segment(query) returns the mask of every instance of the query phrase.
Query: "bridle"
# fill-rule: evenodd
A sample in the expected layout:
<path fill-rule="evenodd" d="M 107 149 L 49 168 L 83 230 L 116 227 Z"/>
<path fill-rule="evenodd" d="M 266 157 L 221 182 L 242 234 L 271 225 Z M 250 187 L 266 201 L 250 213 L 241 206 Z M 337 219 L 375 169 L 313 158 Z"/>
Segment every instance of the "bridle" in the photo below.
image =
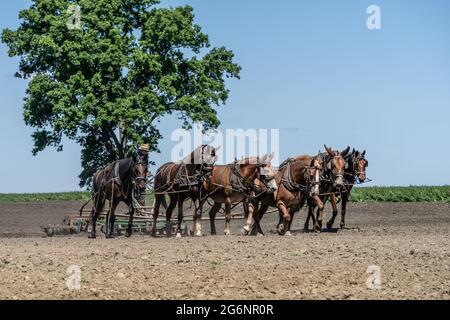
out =
<path fill-rule="evenodd" d="M 144 166 L 143 162 L 140 158 L 139 161 L 133 163 L 132 169 L 133 179 L 133 188 L 136 194 L 142 195 L 145 191 L 145 186 L 143 189 L 139 187 L 141 181 L 143 181 L 146 183 L 144 184 L 146 187 L 147 178 L 145 170 L 144 169 L 143 175 L 138 174 L 137 166 L 140 165 Z"/>
<path fill-rule="evenodd" d="M 237 161 L 235 160 L 234 164 L 232 165 L 232 169 L 231 173 L 232 173 L 231 181 L 230 182 L 236 186 L 231 186 L 238 191 L 244 193 L 249 193 L 256 190 L 256 186 L 252 180 L 243 176 L 242 176 L 240 168 L 241 164 Z M 260 167 L 258 163 L 257 168 L 257 169 Z"/>
<path fill-rule="evenodd" d="M 321 175 L 320 180 L 328 182 L 332 182 L 339 178 L 339 177 L 344 178 L 345 173 L 345 169 L 343 173 L 336 172 L 335 160 L 339 158 L 343 158 L 341 154 L 337 155 L 336 154 L 332 157 L 328 154 L 323 154 L 322 157 L 322 164 L 323 162 L 322 170 L 324 173 L 324 175 Z M 329 159 L 326 159 L 328 155 Z M 347 167 L 347 163 L 346 161 L 346 165 Z"/>
<path fill-rule="evenodd" d="M 283 184 L 285 188 L 292 192 L 303 191 L 309 193 L 313 188 L 316 184 L 320 184 L 320 178 L 318 182 L 311 181 L 311 170 L 319 170 L 320 174 L 321 169 L 314 166 L 306 166 L 302 168 L 302 172 L 300 173 L 306 183 L 305 185 L 298 183 L 292 179 L 291 171 L 292 159 L 288 159 L 286 165 L 287 165 L 286 172 L 287 173 L 282 175 L 286 177 L 283 180 Z"/>
<path fill-rule="evenodd" d="M 358 181 L 363 182 L 359 180 L 358 176 L 362 174 L 366 175 L 365 169 L 364 171 L 359 171 L 358 165 L 359 161 L 364 160 L 365 164 L 364 168 L 368 167 L 368 160 L 361 154 L 354 158 L 353 159 L 353 171 L 354 179 L 355 177 Z"/>
<path fill-rule="evenodd" d="M 236 191 L 247 194 L 253 192 L 258 192 L 258 187 L 253 180 L 242 176 L 240 168 L 241 163 L 236 160 L 232 166 L 232 172 L 231 170 L 232 175 L 231 182 L 235 185 L 231 187 Z M 267 184 L 275 177 L 269 177 L 266 175 L 262 175 L 259 173 L 258 179 L 263 183 L 266 188 L 266 192 L 272 188 Z M 263 167 L 264 167 L 268 164 L 261 163 L 257 163 L 256 166 L 257 173 Z"/>
<path fill-rule="evenodd" d="M 205 148 L 210 147 L 207 145 L 202 145 L 201 154 L 201 164 L 200 171 L 202 175 L 211 173 L 214 165 L 214 163 L 213 163 L 210 165 L 206 164 L 205 159 Z M 213 157 L 215 158 L 215 149 Z"/>

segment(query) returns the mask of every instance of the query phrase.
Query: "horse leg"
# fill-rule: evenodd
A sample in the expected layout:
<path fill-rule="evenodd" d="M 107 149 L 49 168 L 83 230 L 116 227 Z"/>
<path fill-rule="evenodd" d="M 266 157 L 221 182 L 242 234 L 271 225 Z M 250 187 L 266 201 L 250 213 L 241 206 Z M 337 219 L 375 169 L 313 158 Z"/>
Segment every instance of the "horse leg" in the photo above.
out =
<path fill-rule="evenodd" d="M 285 205 L 282 201 L 279 201 L 277 205 L 278 205 L 279 214 L 283 217 L 283 223 L 282 221 L 283 227 L 281 233 L 279 232 L 280 235 L 284 235 L 288 230 L 289 226 L 289 222 L 291 221 L 291 217 Z"/>
<path fill-rule="evenodd" d="M 260 207 L 260 203 L 257 202 L 255 205 L 255 209 L 254 218 L 255 222 L 252 229 L 251 234 L 251 235 L 255 236 L 259 234 L 264 235 L 264 233 L 260 225 L 261 220 L 268 208 L 269 207 L 265 205 L 261 205 Z"/>
<path fill-rule="evenodd" d="M 153 212 L 153 223 L 152 230 L 151 232 L 152 236 L 156 236 L 156 230 L 157 218 L 158 220 L 160 206 L 163 200 L 164 196 L 165 195 L 156 194 L 155 196 Z M 164 201 L 165 203 L 165 200 Z"/>
<path fill-rule="evenodd" d="M 227 197 L 225 201 L 225 224 L 224 233 L 225 235 L 229 235 L 230 233 L 230 227 L 231 215 L 231 211 L 232 201 L 230 197 Z"/>
<path fill-rule="evenodd" d="M 178 219 L 177 223 L 176 236 L 177 238 L 181 238 L 181 226 L 183 219 L 183 207 L 184 201 L 186 198 L 186 196 L 180 194 L 178 197 Z"/>
<path fill-rule="evenodd" d="M 133 203 L 130 203 L 129 208 L 129 219 L 127 229 L 125 235 L 126 237 L 130 237 L 132 233 L 132 229 L 133 221 L 135 210 Z"/>
<path fill-rule="evenodd" d="M 253 218 L 255 211 L 255 207 L 253 203 L 249 202 L 248 204 L 247 202 L 247 209 L 248 213 L 246 223 L 241 231 L 243 235 L 247 235 L 249 234 L 251 230 L 251 226 L 253 222 Z"/>
<path fill-rule="evenodd" d="M 327 223 L 327 229 L 331 229 L 334 223 L 336 217 L 338 213 L 338 211 L 336 203 L 336 197 L 333 193 L 333 195 L 331 195 L 331 202 L 333 211 L 332 216 L 328 222 Z"/>
<path fill-rule="evenodd" d="M 210 222 L 211 235 L 216 235 L 215 221 L 215 217 L 217 213 L 220 209 L 222 204 L 217 202 L 215 202 L 213 206 L 211 208 L 209 212 Z"/>
<path fill-rule="evenodd" d="M 195 236 L 199 236 L 199 237 L 203 236 L 202 231 L 201 218 L 203 213 L 203 209 L 204 201 L 201 201 L 200 197 L 198 200 L 198 206 L 195 207 L 195 212 L 194 212 L 192 232 Z"/>
<path fill-rule="evenodd" d="M 277 232 L 281 235 L 283 231 L 284 226 L 283 225 L 283 218 L 282 214 L 279 213 L 279 219 L 278 223 L 276 227 Z"/>
<path fill-rule="evenodd" d="M 319 232 L 321 231 L 323 219 L 324 206 L 322 207 L 318 207 L 317 213 L 316 216 L 316 222 L 314 226 L 314 231 Z M 337 210 L 336 201 L 336 197 L 334 194 L 330 196 L 330 200 L 333 208 L 333 212 Z"/>
<path fill-rule="evenodd" d="M 315 207 L 316 207 L 314 202 L 309 198 L 308 199 L 308 213 L 305 222 L 304 227 L 304 231 L 306 231 L 306 233 L 309 229 L 309 224 L 311 218 L 312 220 L 313 227 L 315 224 L 315 220 L 314 213 Z"/>
<path fill-rule="evenodd" d="M 95 239 L 96 237 L 96 225 L 98 218 L 100 214 L 103 209 L 105 201 L 106 200 L 104 196 L 101 192 L 97 192 L 99 193 L 94 197 L 94 206 L 91 212 L 91 218 L 92 226 L 91 231 L 88 237 L 88 238 Z"/>
<path fill-rule="evenodd" d="M 109 201 L 109 207 L 105 218 L 104 229 L 105 230 L 103 230 L 106 237 L 107 238 L 109 238 L 109 231 L 110 227 L 111 207 L 111 201 Z"/>
<path fill-rule="evenodd" d="M 286 228 L 285 236 L 291 236 L 291 227 L 295 214 L 297 210 L 295 207 L 291 207 L 290 209 L 289 207 L 289 213 L 291 218 L 290 221 L 287 222 L 287 230 Z"/>
<path fill-rule="evenodd" d="M 315 225 L 316 227 L 316 221 L 314 215 L 314 210 L 317 206 L 318 210 L 317 213 L 319 216 L 319 211 L 323 212 L 324 208 L 324 203 L 320 197 L 316 195 L 309 199 L 308 200 L 308 220 L 306 224 L 305 222 L 305 230 L 309 230 L 309 218 L 311 217 L 313 224 L 315 232 L 316 231 L 320 231 L 320 229 L 316 230 Z M 321 223 L 320 226 L 321 228 Z"/>
<path fill-rule="evenodd" d="M 350 194 L 346 193 L 342 195 L 341 200 L 342 201 L 341 208 L 341 217 L 340 228 L 343 229 L 345 228 L 345 222 L 346 208 L 348 201 L 349 195 Z"/>
<path fill-rule="evenodd" d="M 173 211 L 175 208 L 177 204 L 177 203 L 181 197 L 181 194 L 171 194 L 170 197 L 170 201 L 169 205 L 166 210 L 166 236 L 169 237 L 170 237 L 172 233 L 171 220 Z"/>
<path fill-rule="evenodd" d="M 109 215 L 110 213 L 109 224 L 109 231 L 106 235 L 107 238 L 114 238 L 114 227 L 116 218 L 115 217 L 115 210 L 119 203 L 119 201 L 118 200 L 114 200 L 110 209 Z"/>

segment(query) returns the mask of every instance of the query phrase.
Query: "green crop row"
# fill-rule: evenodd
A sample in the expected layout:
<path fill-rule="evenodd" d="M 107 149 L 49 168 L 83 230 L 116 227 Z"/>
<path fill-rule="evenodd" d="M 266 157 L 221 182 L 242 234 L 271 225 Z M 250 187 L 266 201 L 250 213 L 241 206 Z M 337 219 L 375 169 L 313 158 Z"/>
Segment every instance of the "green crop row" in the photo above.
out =
<path fill-rule="evenodd" d="M 75 191 L 73 192 L 44 193 L 0 193 L 0 203 L 5 202 L 35 202 L 58 201 L 88 201 L 91 197 L 91 193 L 84 191 Z M 146 197 L 146 203 L 153 203 L 153 194 L 148 194 Z"/>
<path fill-rule="evenodd" d="M 351 194 L 351 201 L 356 202 L 443 202 L 450 203 L 450 186 L 412 186 L 408 187 L 355 187 Z M 85 201 L 91 198 L 91 192 L 78 192 L 44 193 L 12 194 L 0 194 L 0 202 L 33 202 L 56 201 L 81 200 Z M 153 201 L 153 194 L 147 194 L 146 204 L 151 204 Z"/>
<path fill-rule="evenodd" d="M 351 194 L 351 201 L 356 202 L 441 202 L 450 203 L 450 186 L 410 186 L 408 187 L 362 187 L 354 188 Z"/>

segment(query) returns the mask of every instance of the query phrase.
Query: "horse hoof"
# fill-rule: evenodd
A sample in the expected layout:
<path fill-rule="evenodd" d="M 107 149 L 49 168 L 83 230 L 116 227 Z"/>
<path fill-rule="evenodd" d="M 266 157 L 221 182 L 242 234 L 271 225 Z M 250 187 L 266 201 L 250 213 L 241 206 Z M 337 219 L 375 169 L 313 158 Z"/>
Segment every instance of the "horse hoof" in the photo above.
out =
<path fill-rule="evenodd" d="M 177 233 L 176 236 L 177 239 L 181 238 L 181 236 L 182 238 L 181 233 Z"/>
<path fill-rule="evenodd" d="M 131 233 L 127 232 L 125 233 L 125 237 L 129 238 L 130 236 L 131 238 Z"/>
<path fill-rule="evenodd" d="M 341 223 L 340 226 L 341 229 L 345 229 L 345 223 Z"/>
<path fill-rule="evenodd" d="M 257 237 L 261 237 L 265 235 L 262 233 L 257 233 L 256 235 Z"/>
<path fill-rule="evenodd" d="M 244 226 L 241 230 L 241 234 L 244 236 L 247 236 L 249 233 L 248 229 L 247 231 L 245 227 Z"/>
<path fill-rule="evenodd" d="M 314 232 L 319 233 L 321 232 L 321 227 L 317 225 L 315 225 L 314 228 Z"/>
<path fill-rule="evenodd" d="M 286 232 L 284 229 L 285 228 L 280 228 L 282 229 L 277 229 L 277 233 L 281 236 L 284 236 Z"/>
<path fill-rule="evenodd" d="M 201 231 L 199 231 L 195 233 L 195 236 L 198 237 L 203 237 L 203 235 Z"/>
<path fill-rule="evenodd" d="M 328 222 L 327 223 L 327 229 L 331 229 L 332 227 L 332 222 L 330 221 Z"/>
<path fill-rule="evenodd" d="M 291 232 L 289 231 L 288 231 L 283 235 L 288 236 L 292 236 Z"/>
<path fill-rule="evenodd" d="M 227 235 L 231 234 L 230 233 L 230 230 L 226 229 L 225 231 L 224 229 L 224 234 Z"/>
<path fill-rule="evenodd" d="M 87 238 L 92 239 L 96 239 L 96 235 L 93 235 L 91 234 L 87 236 L 89 237 Z"/>

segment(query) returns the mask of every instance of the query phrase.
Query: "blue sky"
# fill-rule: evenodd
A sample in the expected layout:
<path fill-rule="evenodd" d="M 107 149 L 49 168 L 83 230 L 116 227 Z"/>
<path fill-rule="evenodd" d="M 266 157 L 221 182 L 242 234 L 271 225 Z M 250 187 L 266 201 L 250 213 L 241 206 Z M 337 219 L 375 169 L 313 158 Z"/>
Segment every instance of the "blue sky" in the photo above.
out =
<path fill-rule="evenodd" d="M 214 47 L 223 45 L 234 51 L 236 60 L 242 67 L 241 80 L 229 80 L 230 98 L 226 106 L 219 107 L 219 116 L 222 122 L 220 129 L 233 128 L 280 128 L 280 158 L 301 154 L 315 154 L 324 143 L 339 149 L 349 145 L 366 150 L 370 163 L 368 174 L 374 181 L 371 185 L 441 185 L 450 183 L 449 157 L 450 114 L 450 1 L 440 1 L 363 1 L 292 1 L 235 0 L 219 1 L 201 0 L 162 1 L 162 6 L 193 5 L 197 22 L 209 36 Z M 35 157 L 31 156 L 32 141 L 30 136 L 32 129 L 25 126 L 22 117 L 22 101 L 27 85 L 26 81 L 12 77 L 18 66 L 18 60 L 7 57 L 5 45 L 0 44 L 0 192 L 38 192 L 78 190 L 78 175 L 81 169 L 79 147 L 68 140 L 62 153 L 49 148 Z M 174 117 L 167 117 L 160 122 L 165 139 L 160 142 L 162 154 L 153 154 L 151 158 L 159 164 L 169 160 L 171 148 L 177 143 L 170 141 L 170 133 L 181 125 Z M 28 6 L 30 1 L 2 1 L 0 5 L 0 29 L 7 27 L 14 28 L 19 24 L 18 11 Z M 370 32 L 366 26 L 366 8 L 374 3 L 381 8 L 382 30 Z"/>

